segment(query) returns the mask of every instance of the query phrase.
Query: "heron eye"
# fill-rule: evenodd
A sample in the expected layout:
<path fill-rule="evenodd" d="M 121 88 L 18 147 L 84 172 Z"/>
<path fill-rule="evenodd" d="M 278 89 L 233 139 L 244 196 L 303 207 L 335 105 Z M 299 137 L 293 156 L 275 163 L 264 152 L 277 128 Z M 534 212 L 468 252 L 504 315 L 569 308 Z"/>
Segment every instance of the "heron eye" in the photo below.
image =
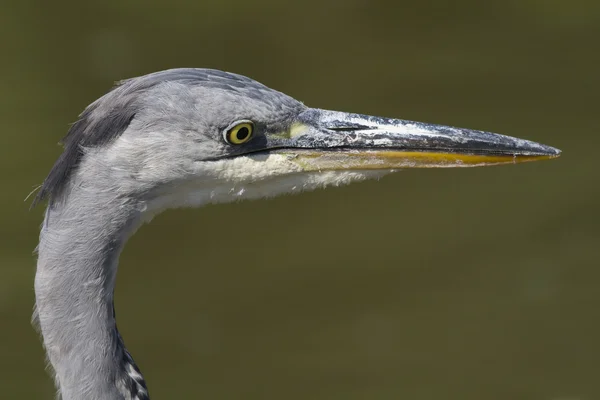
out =
<path fill-rule="evenodd" d="M 237 145 L 242 144 L 248 142 L 251 138 L 253 133 L 254 125 L 250 122 L 243 122 L 237 124 L 230 128 L 224 133 L 224 137 L 227 142 L 231 144 Z"/>

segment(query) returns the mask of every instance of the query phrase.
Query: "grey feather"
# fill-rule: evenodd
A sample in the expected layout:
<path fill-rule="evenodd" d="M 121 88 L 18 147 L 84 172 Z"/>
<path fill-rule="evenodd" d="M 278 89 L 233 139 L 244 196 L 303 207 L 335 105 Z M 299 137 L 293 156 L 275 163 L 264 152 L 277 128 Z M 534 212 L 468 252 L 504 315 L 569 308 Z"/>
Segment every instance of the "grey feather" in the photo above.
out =
<path fill-rule="evenodd" d="M 85 149 L 103 146 L 121 136 L 144 105 L 145 98 L 155 87 L 168 82 L 179 82 L 189 88 L 195 86 L 210 89 L 233 92 L 269 105 L 273 111 L 283 110 L 285 107 L 296 108 L 299 103 L 285 94 L 275 91 L 256 81 L 241 75 L 211 69 L 189 68 L 181 68 L 162 71 L 126 80 L 120 82 L 109 92 L 91 104 L 80 114 L 79 118 L 71 127 L 62 141 L 64 151 L 55 163 L 33 202 L 31 207 L 48 198 L 52 202 L 60 197 L 73 172 L 79 165 Z"/>
<path fill-rule="evenodd" d="M 269 197 L 380 177 L 408 164 L 400 157 L 395 161 L 383 162 L 376 150 L 407 149 L 412 144 L 445 151 L 450 147 L 464 151 L 469 141 L 478 143 L 476 148 L 493 155 L 502 149 L 508 162 L 515 162 L 518 155 L 556 157 L 561 151 L 540 144 L 483 132 L 307 108 L 292 98 L 243 76 L 208 69 L 174 69 L 127 80 L 89 106 L 72 127 L 64 140 L 65 150 L 53 167 L 35 201 L 50 198 L 40 235 L 35 283 L 36 305 L 34 319 L 38 323 L 50 364 L 55 372 L 56 385 L 63 400 L 148 400 L 148 391 L 141 373 L 124 345 L 116 325 L 113 298 L 119 255 L 126 241 L 142 223 L 168 208 Z M 233 142 L 227 138 L 232 128 L 241 122 L 249 123 L 252 131 L 248 141 Z"/>
<path fill-rule="evenodd" d="M 246 149 L 251 151 L 261 145 L 261 133 L 282 130 L 305 107 L 294 99 L 243 76 L 208 69 L 175 69 L 126 80 L 86 108 L 63 141 L 65 148 L 46 179 L 34 202 L 50 199 L 40 234 L 35 284 L 36 302 L 34 324 L 38 325 L 61 398 L 67 400 L 147 400 L 148 391 L 141 373 L 125 346 L 117 329 L 114 313 L 113 294 L 119 255 L 127 239 L 152 213 L 147 212 L 152 193 L 159 198 L 165 190 L 183 182 L 200 182 L 208 177 L 201 171 L 209 171 L 201 161 L 229 157 L 241 150 L 224 142 L 222 130 L 236 120 L 250 118 L 257 122 L 257 138 Z M 177 193 L 186 194 L 183 184 Z"/>

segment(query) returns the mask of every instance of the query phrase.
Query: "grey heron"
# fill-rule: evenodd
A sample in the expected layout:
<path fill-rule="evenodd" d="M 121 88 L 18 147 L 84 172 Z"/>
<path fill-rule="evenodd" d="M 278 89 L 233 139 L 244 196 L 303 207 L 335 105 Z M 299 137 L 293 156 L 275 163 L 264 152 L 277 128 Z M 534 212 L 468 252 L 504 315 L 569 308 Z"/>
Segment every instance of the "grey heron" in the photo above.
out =
<path fill-rule="evenodd" d="M 40 331 L 59 395 L 64 400 L 149 399 L 148 391 L 141 373 L 125 346 L 116 326 L 113 297 L 119 255 L 126 241 L 140 225 L 165 209 L 176 207 L 194 207 L 243 199 L 256 199 L 338 185 L 379 177 L 399 169 L 439 167 L 469 167 L 513 163 L 553 158 L 561 153 L 557 149 L 530 141 L 481 131 L 311 108 L 296 100 L 246 77 L 215 70 L 186 68 L 167 70 L 123 81 L 86 108 L 70 129 L 63 142 L 65 148 L 45 180 L 34 202 L 49 200 L 40 234 L 35 284 L 36 309 L 34 315 Z"/>

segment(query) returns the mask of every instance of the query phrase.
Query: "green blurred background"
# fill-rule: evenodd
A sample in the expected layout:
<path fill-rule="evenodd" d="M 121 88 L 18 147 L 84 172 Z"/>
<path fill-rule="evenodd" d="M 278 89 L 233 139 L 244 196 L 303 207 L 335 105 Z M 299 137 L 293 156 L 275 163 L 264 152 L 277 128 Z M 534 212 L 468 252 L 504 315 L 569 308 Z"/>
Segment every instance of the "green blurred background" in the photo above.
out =
<path fill-rule="evenodd" d="M 0 16 L 0 131 L 2 136 L 0 216 L 0 388 L 5 399 L 52 399 L 54 387 L 45 371 L 42 345 L 29 323 L 33 302 L 34 254 L 43 207 L 28 211 L 27 193 L 41 183 L 61 150 L 56 144 L 83 108 L 110 88 L 113 81 L 171 67 L 192 66 L 218 68 L 247 75 L 314 106 L 488 130 L 538 141 L 563 149 L 563 157 L 552 161 L 482 169 L 405 171 L 374 182 L 274 199 L 165 212 L 133 236 L 122 255 L 116 297 L 121 332 L 147 379 L 153 399 L 526 399 L 579 400 L 600 398 L 599 182 L 600 2 L 595 0 L 411 1 L 358 0 L 285 2 L 277 0 L 241 1 L 3 1 Z"/>

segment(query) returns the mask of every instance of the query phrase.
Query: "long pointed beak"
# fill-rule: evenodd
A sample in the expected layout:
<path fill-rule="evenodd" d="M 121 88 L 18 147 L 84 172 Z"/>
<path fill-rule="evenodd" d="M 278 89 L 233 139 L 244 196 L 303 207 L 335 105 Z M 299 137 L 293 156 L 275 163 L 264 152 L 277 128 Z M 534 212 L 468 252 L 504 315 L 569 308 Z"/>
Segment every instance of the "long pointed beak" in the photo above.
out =
<path fill-rule="evenodd" d="M 306 168 L 312 170 L 422 168 L 447 167 L 470 167 L 514 163 L 555 158 L 561 154 L 559 149 L 530 141 L 487 132 L 418 122 L 315 109 L 309 109 L 299 115 L 284 143 L 280 143 L 278 153 L 292 152 Z"/>

